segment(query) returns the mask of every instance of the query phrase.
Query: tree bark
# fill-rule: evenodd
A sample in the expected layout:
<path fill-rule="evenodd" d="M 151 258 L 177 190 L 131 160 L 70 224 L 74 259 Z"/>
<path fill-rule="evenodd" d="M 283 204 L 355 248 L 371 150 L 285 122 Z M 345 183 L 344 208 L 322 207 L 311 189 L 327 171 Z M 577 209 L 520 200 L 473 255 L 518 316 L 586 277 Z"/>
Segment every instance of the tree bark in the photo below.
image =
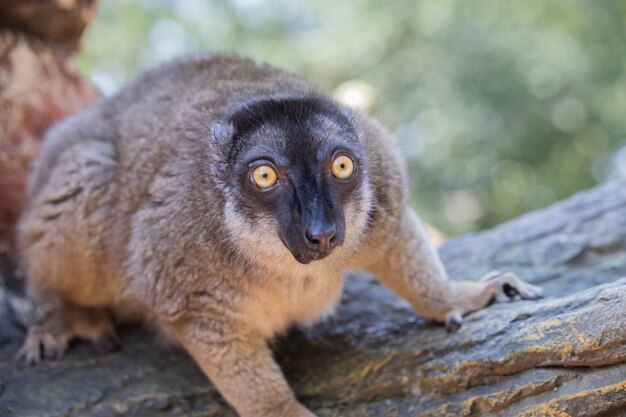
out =
<path fill-rule="evenodd" d="M 440 251 L 448 270 L 456 277 L 477 277 L 490 269 L 511 270 L 546 289 L 547 298 L 536 302 L 524 301 L 494 305 L 468 316 L 458 333 L 448 334 L 442 327 L 419 318 L 407 304 L 369 277 L 357 275 L 350 277 L 337 317 L 308 331 L 296 331 L 278 342 L 276 354 L 298 396 L 321 417 L 515 416 L 619 416 L 626 412 L 626 278 L 626 235 L 626 182 L 616 182 L 585 192 L 547 209 L 535 212 L 486 232 L 473 234 L 450 241 Z M 142 416 L 236 416 L 185 353 L 161 347 L 141 329 L 127 329 L 122 332 L 123 350 L 109 356 L 96 356 L 87 345 L 78 345 L 61 362 L 46 362 L 32 369 L 17 365 L 12 358 L 21 342 L 22 332 L 7 312 L 20 309 L 15 299 L 5 305 L 4 323 L 0 323 L 0 415 L 99 416 L 127 415 Z"/>
<path fill-rule="evenodd" d="M 72 57 L 79 45 L 80 35 L 93 16 L 96 1 L 90 0 L 0 0 L 0 252 L 7 252 L 12 245 L 13 228 L 21 207 L 27 174 L 30 163 L 37 151 L 43 134 L 55 122 L 84 107 L 98 97 L 95 90 L 79 76 L 72 62 Z"/>

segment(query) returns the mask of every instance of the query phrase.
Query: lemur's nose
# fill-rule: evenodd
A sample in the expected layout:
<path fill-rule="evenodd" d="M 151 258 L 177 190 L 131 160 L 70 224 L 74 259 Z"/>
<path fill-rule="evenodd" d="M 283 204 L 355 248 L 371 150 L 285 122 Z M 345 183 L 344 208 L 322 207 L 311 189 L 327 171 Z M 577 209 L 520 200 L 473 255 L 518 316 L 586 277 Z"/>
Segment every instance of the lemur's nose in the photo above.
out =
<path fill-rule="evenodd" d="M 305 235 L 308 246 L 318 251 L 323 254 L 325 254 L 336 247 L 337 243 L 336 234 L 337 236 L 337 230 L 335 224 L 328 224 L 321 227 L 314 227 L 305 231 Z"/>

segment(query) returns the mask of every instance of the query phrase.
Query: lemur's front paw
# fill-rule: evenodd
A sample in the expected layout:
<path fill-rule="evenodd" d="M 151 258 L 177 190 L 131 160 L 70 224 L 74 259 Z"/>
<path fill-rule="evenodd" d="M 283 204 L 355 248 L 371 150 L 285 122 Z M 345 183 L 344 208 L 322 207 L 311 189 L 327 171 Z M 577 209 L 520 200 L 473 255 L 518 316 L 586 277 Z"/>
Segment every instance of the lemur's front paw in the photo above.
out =
<path fill-rule="evenodd" d="M 494 287 L 494 297 L 497 302 L 510 302 L 517 296 L 526 300 L 535 300 L 543 297 L 541 288 L 523 281 L 511 272 L 491 271 L 482 277 L 480 281 L 485 281 Z"/>
<path fill-rule="evenodd" d="M 451 333 L 456 331 L 460 328 L 463 321 L 461 313 L 457 311 L 453 311 L 447 315 L 444 322 L 444 326 L 447 331 Z"/>
<path fill-rule="evenodd" d="M 492 271 L 482 277 L 479 281 L 482 285 L 477 286 L 481 291 L 479 295 L 475 295 L 475 299 L 468 304 L 461 303 L 457 304 L 457 309 L 452 310 L 445 316 L 444 323 L 446 329 L 450 332 L 458 330 L 462 323 L 462 315 L 485 307 L 489 304 L 489 300 L 494 300 L 498 302 L 509 302 L 513 300 L 518 296 L 522 299 L 531 300 L 542 298 L 542 291 L 540 287 L 527 283 L 520 279 L 514 274 L 510 272 L 502 273 L 498 271 Z M 476 288 L 475 282 L 472 287 Z"/>

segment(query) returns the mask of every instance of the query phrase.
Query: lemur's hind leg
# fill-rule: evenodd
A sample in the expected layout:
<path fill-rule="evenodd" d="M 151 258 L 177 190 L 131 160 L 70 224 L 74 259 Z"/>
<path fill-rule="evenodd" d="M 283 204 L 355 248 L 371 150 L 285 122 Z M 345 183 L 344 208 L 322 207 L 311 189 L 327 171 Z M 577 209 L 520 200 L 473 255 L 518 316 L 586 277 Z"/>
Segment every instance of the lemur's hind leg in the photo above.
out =
<path fill-rule="evenodd" d="M 500 302 L 510 301 L 517 296 L 523 299 L 537 299 L 541 297 L 541 289 L 523 281 L 511 273 L 491 272 L 478 281 L 460 280 L 450 280 L 447 275 L 436 251 L 430 243 L 421 222 L 413 210 L 407 207 L 397 229 L 383 232 L 390 236 L 382 254 L 368 269 L 379 277 L 385 284 L 412 304 L 416 311 L 427 318 L 445 323 L 446 328 L 451 331 L 456 330 L 462 322 L 462 315 L 485 307 L 493 300 Z"/>
<path fill-rule="evenodd" d="M 119 349 L 119 340 L 109 313 L 103 309 L 88 309 L 66 304 L 60 304 L 50 311 L 36 324 L 30 327 L 25 341 L 18 353 L 18 358 L 23 358 L 26 363 L 31 364 L 37 363 L 42 359 L 60 359 L 67 350 L 72 340 L 81 339 L 90 341 L 93 345 L 95 350 L 100 353 L 108 353 Z"/>

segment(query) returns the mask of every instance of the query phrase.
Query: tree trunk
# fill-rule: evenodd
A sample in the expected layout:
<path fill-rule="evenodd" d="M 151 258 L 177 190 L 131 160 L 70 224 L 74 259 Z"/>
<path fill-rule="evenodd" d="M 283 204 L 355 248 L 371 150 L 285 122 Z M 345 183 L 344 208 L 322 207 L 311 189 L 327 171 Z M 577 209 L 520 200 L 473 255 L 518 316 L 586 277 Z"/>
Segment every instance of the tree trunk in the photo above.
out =
<path fill-rule="evenodd" d="M 456 277 L 477 277 L 490 269 L 511 270 L 546 289 L 547 299 L 497 304 L 468 316 L 460 330 L 453 334 L 416 316 L 410 307 L 368 276 L 350 277 L 339 312 L 333 319 L 306 332 L 295 331 L 277 344 L 277 354 L 297 395 L 322 417 L 524 416 L 617 416 L 626 414 L 626 278 L 626 245 L 626 182 L 601 186 L 546 209 L 530 214 L 489 231 L 452 240 L 440 250 L 448 270 Z M 12 359 L 24 335 L 7 314 L 0 326 L 0 415 L 99 416 L 127 415 L 140 416 L 236 416 L 186 354 L 160 347 L 140 329 L 122 330 L 123 351 L 105 356 L 96 356 L 87 345 L 78 345 L 61 362 L 46 362 L 34 368 L 19 366 Z M 15 302 L 4 309 L 14 311 Z"/>
<path fill-rule="evenodd" d="M 29 165 L 37 151 L 43 134 L 55 122 L 92 102 L 97 96 L 95 90 L 80 78 L 72 62 L 72 56 L 78 47 L 81 34 L 93 15 L 96 1 L 90 0 L 0 0 L 0 252 L 6 252 L 12 243 L 13 228 L 21 207 Z"/>

